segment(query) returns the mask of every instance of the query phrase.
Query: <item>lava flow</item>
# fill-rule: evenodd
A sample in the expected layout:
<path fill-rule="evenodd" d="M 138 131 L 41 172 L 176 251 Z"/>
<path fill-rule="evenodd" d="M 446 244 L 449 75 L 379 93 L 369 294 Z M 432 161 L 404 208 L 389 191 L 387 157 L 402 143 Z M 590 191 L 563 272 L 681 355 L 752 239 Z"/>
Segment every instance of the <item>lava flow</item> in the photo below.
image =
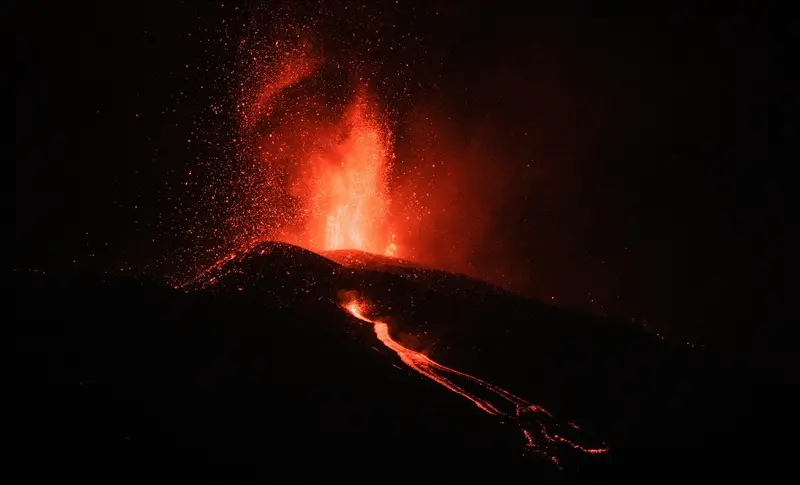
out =
<path fill-rule="evenodd" d="M 343 308 L 356 318 L 362 321 L 373 324 L 376 336 L 385 346 L 395 352 L 402 362 L 415 371 L 474 403 L 478 408 L 490 414 L 510 418 L 517 424 L 525 438 L 528 449 L 545 457 L 561 469 L 558 456 L 563 449 L 594 455 L 608 452 L 608 447 L 584 447 L 558 433 L 576 433 L 580 428 L 572 422 L 568 427 L 560 426 L 549 412 L 542 407 L 531 403 L 499 387 L 478 378 L 440 364 L 420 353 L 404 347 L 391 337 L 387 323 L 369 318 L 366 314 L 370 306 L 363 299 L 353 298 L 343 303 Z M 479 391 L 487 394 L 486 398 L 479 397 L 453 381 L 460 378 L 467 384 L 476 385 Z"/>

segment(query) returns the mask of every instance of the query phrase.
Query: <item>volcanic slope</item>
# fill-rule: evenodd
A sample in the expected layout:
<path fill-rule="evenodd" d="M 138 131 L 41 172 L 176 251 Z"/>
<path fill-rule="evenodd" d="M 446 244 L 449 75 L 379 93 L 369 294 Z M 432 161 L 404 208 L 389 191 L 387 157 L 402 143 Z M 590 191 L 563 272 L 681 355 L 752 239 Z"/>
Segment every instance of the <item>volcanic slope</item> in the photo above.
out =
<path fill-rule="evenodd" d="M 547 477 L 620 472 L 643 460 L 656 465 L 695 465 L 693 458 L 726 439 L 708 419 L 718 395 L 697 390 L 720 369 L 612 322 L 578 317 L 476 281 L 474 289 L 459 275 L 406 267 L 407 272 L 344 266 L 328 258 L 283 243 L 264 243 L 219 263 L 194 284 L 179 290 L 148 281 L 85 275 L 16 273 L 15 319 L 22 330 L 16 341 L 16 461 L 62 463 L 58 473 L 103 479 L 107 470 L 161 470 L 210 479 L 233 464 L 244 477 L 267 477 L 284 470 L 295 476 L 352 476 L 354 467 L 366 470 L 421 469 L 466 476 L 481 470 Z M 514 424 L 478 410 L 474 403 L 415 372 L 378 339 L 374 330 L 343 309 L 343 300 L 355 294 L 371 303 L 374 313 L 387 321 L 390 339 L 441 364 L 497 385 L 550 411 L 557 419 L 578 421 L 586 433 L 609 446 L 611 453 L 567 460 L 563 472 L 525 448 L 525 440 Z"/>
<path fill-rule="evenodd" d="M 438 362 L 478 376 L 582 422 L 592 424 L 592 430 L 612 444 L 616 461 L 667 463 L 674 467 L 674 461 L 713 463 L 713 457 L 737 452 L 730 448 L 730 439 L 738 439 L 730 424 L 750 415 L 754 407 L 748 379 L 753 372 L 729 357 L 673 345 L 624 322 L 576 314 L 549 304 L 527 299 L 490 284 L 462 274 L 415 266 L 410 262 L 352 250 L 322 253 L 348 267 L 366 271 L 375 270 L 399 276 L 406 283 L 413 282 L 412 289 L 404 289 L 405 304 L 398 302 L 394 291 L 391 315 L 398 316 L 396 331 L 410 347 L 425 351 Z"/>

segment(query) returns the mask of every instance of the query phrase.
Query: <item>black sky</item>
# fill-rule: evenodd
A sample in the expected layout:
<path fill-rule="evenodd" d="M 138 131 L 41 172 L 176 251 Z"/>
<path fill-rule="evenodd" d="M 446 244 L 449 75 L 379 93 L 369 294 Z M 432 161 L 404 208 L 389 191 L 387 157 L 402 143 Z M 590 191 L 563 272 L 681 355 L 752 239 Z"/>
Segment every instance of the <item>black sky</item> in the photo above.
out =
<path fill-rule="evenodd" d="M 432 67 L 415 75 L 420 87 L 408 103 L 427 107 L 448 123 L 442 130 L 489 142 L 503 171 L 514 174 L 513 197 L 504 196 L 491 223 L 494 231 L 509 240 L 501 257 L 486 243 L 473 256 L 480 270 L 528 294 L 543 298 L 552 295 L 567 306 L 662 321 L 696 334 L 724 335 L 741 343 L 755 329 L 764 329 L 755 317 L 771 255 L 761 251 L 766 226 L 777 216 L 770 209 L 778 196 L 768 189 L 782 156 L 782 118 L 779 59 L 772 49 L 776 27 L 772 19 L 755 11 L 714 17 L 684 11 L 652 15 L 603 16 L 584 10 L 556 17 L 521 10 L 512 3 L 439 2 L 396 14 L 424 38 L 421 58 Z M 151 267 L 173 243 L 168 234 L 170 222 L 180 218 L 172 194 L 196 156 L 185 143 L 197 128 L 196 115 L 219 72 L 185 68 L 227 60 L 209 52 L 224 17 L 232 26 L 246 14 L 194 2 L 138 2 L 95 6 L 21 7 L 16 18 L 12 81 L 15 109 L 15 268 L 86 267 L 113 269 Z"/>

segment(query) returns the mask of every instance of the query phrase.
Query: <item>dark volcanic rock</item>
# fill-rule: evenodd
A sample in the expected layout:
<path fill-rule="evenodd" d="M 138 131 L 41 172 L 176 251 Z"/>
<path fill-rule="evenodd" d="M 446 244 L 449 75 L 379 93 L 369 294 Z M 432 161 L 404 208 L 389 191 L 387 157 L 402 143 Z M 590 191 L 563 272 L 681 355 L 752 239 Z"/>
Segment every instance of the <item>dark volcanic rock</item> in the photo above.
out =
<path fill-rule="evenodd" d="M 433 359 L 490 381 L 549 409 L 556 416 L 576 421 L 612 446 L 611 461 L 590 461 L 557 475 L 589 474 L 593 479 L 650 466 L 693 473 L 740 433 L 730 423 L 747 423 L 749 407 L 746 372 L 705 354 L 689 353 L 615 322 L 579 316 L 545 304 L 530 301 L 465 276 L 401 264 L 394 266 L 387 258 L 350 260 L 344 265 L 295 246 L 265 242 L 216 266 L 188 288 L 176 289 L 155 282 L 86 275 L 15 274 L 15 323 L 21 330 L 15 344 L 15 459 L 20 463 L 65 463 L 60 475 L 86 476 L 86 470 L 127 470 L 166 470 L 211 480 L 214 471 L 234 465 L 249 477 L 271 477 L 283 472 L 295 477 L 352 477 L 356 466 L 388 474 L 399 468 L 469 476 L 484 469 L 494 476 L 528 474 L 532 479 L 553 474 L 552 468 L 522 455 L 521 436 L 465 400 L 409 370 L 376 340 L 373 330 L 342 311 L 339 300 L 342 290 L 357 290 L 375 303 L 378 312 L 389 317 L 394 339 L 427 351 Z"/>

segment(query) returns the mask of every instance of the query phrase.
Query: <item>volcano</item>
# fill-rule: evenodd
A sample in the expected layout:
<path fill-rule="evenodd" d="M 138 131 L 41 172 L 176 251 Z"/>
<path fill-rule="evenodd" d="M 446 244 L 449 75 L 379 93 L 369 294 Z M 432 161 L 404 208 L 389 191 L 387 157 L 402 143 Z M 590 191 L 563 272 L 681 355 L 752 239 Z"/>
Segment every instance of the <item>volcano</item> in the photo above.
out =
<path fill-rule="evenodd" d="M 127 470 L 126 479 L 165 469 L 179 476 L 231 480 L 230 469 L 260 479 L 285 473 L 297 478 L 352 477 L 357 474 L 440 472 L 452 477 L 490 470 L 493 476 L 561 477 L 618 475 L 648 465 L 688 471 L 720 454 L 743 407 L 731 406 L 731 380 L 742 373 L 720 359 L 678 348 L 618 322 L 579 315 L 522 297 L 470 277 L 417 266 L 405 260 L 354 251 L 313 252 L 285 243 L 265 242 L 224 259 L 188 285 L 177 289 L 148 280 L 92 275 L 16 273 L 16 318 L 25 330 L 17 340 L 16 395 L 22 397 L 15 438 L 20 456 L 61 464 L 84 477 L 102 479 L 107 470 Z"/>

